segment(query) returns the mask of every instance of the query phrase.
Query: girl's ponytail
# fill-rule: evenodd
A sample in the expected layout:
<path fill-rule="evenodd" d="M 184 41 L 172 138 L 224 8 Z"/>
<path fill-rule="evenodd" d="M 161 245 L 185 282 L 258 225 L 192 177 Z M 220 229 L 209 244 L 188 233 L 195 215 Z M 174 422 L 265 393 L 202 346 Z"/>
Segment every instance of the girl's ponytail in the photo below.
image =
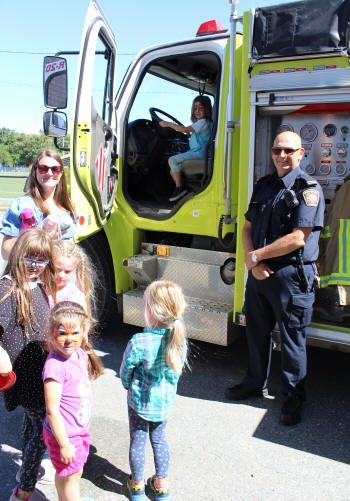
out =
<path fill-rule="evenodd" d="M 186 359 L 186 347 L 187 345 L 185 335 L 185 329 L 184 324 L 181 318 L 174 320 L 172 329 L 170 329 L 169 340 L 167 349 L 166 358 L 168 364 L 175 372 L 180 373 L 182 372 L 182 369 Z"/>
<path fill-rule="evenodd" d="M 90 379 L 95 379 L 101 375 L 102 375 L 104 371 L 102 362 L 94 350 L 91 342 L 86 339 L 85 338 L 81 346 L 88 356 L 88 371 Z"/>
<path fill-rule="evenodd" d="M 187 346 L 185 328 L 182 318 L 186 305 L 185 299 L 181 289 L 178 285 L 170 281 L 153 281 L 147 288 L 144 295 L 146 315 L 146 323 L 150 326 L 164 327 L 170 330 L 166 352 L 166 360 L 168 365 L 176 372 L 181 373 L 184 364 L 186 360 L 186 352 Z"/>

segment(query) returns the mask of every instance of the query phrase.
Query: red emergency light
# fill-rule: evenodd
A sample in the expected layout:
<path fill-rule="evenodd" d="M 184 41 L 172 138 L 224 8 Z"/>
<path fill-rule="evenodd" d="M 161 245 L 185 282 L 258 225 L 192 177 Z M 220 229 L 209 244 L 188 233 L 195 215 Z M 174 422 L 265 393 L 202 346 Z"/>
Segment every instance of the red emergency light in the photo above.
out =
<path fill-rule="evenodd" d="M 223 28 L 222 24 L 219 21 L 215 20 L 211 20 L 201 24 L 198 30 L 197 29 L 196 37 L 209 35 L 223 33 L 227 32 L 227 30 Z"/>

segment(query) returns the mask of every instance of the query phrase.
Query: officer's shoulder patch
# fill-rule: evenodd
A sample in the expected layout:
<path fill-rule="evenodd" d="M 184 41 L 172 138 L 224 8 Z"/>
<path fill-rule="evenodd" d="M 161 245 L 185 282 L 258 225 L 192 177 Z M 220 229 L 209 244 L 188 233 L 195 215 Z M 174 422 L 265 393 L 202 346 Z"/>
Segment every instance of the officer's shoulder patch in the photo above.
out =
<path fill-rule="evenodd" d="M 305 190 L 302 193 L 306 206 L 311 207 L 317 207 L 319 202 L 320 195 L 317 189 L 314 189 L 310 188 Z"/>

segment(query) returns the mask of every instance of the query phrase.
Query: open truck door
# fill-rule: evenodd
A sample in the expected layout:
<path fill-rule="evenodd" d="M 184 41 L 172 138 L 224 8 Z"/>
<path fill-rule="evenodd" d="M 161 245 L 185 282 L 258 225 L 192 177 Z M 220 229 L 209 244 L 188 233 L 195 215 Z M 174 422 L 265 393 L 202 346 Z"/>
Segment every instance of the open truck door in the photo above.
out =
<path fill-rule="evenodd" d="M 71 194 L 79 216 L 77 238 L 81 239 L 94 233 L 105 224 L 113 206 L 118 178 L 116 166 L 116 119 L 113 100 L 116 59 L 116 46 L 113 32 L 96 2 L 91 0 L 86 16 L 79 53 L 59 53 L 60 55 L 69 54 L 79 54 L 75 91 L 75 101 L 70 144 L 70 166 L 69 179 Z M 44 129 L 47 134 L 58 137 L 63 135 L 67 129 L 65 113 L 56 110 L 67 106 L 67 65 L 65 59 L 58 56 L 45 57 L 44 68 L 44 85 L 45 105 L 53 110 L 44 114 Z"/>
<path fill-rule="evenodd" d="M 116 120 L 113 103 L 114 89 L 114 78 L 116 58 L 116 46 L 113 33 L 96 2 L 90 2 L 85 22 L 82 38 L 77 73 L 76 98 L 73 131 L 71 141 L 72 165 L 76 180 L 86 198 L 93 209 L 97 226 L 101 226 L 110 212 L 113 205 L 117 182 L 116 157 L 116 139 L 115 132 Z M 80 237 L 92 233 L 87 224 L 87 232 L 78 231 Z M 72 184 L 72 192 L 74 197 L 74 188 Z"/>

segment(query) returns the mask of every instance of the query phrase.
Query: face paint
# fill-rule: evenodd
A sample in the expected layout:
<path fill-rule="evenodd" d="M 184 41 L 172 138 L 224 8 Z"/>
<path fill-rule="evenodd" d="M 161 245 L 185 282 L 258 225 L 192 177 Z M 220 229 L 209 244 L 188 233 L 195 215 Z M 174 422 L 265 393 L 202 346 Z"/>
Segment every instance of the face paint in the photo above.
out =
<path fill-rule="evenodd" d="M 64 323 L 60 324 L 55 328 L 54 332 L 55 348 L 56 352 L 60 354 L 65 358 L 70 358 L 77 350 L 81 345 L 84 338 L 84 333 L 79 323 Z"/>

